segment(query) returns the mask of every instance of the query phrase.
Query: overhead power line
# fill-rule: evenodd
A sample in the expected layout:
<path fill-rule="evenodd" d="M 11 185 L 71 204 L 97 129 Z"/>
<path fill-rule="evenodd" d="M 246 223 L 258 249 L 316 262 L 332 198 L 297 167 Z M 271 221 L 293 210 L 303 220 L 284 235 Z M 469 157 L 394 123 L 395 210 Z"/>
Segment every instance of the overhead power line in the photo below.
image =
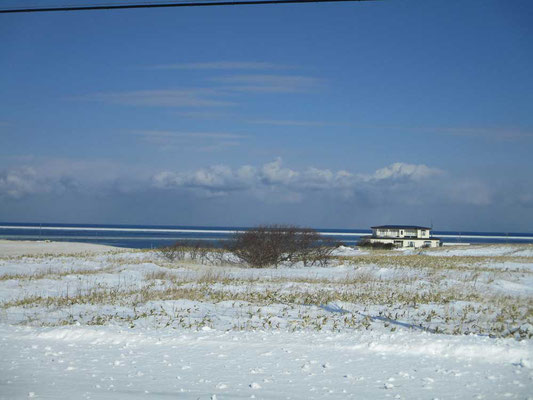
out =
<path fill-rule="evenodd" d="M 246 0 L 240 1 L 236 0 L 234 1 L 210 1 L 188 2 L 155 3 L 127 4 L 88 5 L 82 6 L 63 6 L 59 7 L 25 8 L 14 8 L 0 9 L 0 13 L 18 13 L 41 12 L 74 11 L 101 10 L 126 9 L 151 8 L 189 7 L 216 6 L 260 5 L 271 4 L 287 4 L 310 3 L 356 2 L 369 1 L 377 1 L 375 0 Z"/>

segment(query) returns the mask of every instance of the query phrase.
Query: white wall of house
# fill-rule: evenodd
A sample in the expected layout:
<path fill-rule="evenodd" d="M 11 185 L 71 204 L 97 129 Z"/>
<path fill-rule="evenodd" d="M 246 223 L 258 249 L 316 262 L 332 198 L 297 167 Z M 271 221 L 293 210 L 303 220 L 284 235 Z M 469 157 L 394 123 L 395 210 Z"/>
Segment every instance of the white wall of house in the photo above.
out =
<path fill-rule="evenodd" d="M 381 228 L 373 229 L 372 228 L 373 236 L 377 237 L 388 238 L 404 238 L 408 237 L 425 238 L 430 238 L 430 231 L 427 229 L 395 229 L 389 228 L 385 229 Z"/>
<path fill-rule="evenodd" d="M 415 238 L 411 239 L 407 238 L 391 238 L 370 238 L 370 243 L 382 243 L 386 244 L 391 243 L 397 247 L 404 248 L 411 248 L 434 247 L 440 247 L 440 239 L 425 239 Z"/>
<path fill-rule="evenodd" d="M 417 232 L 417 237 L 422 238 L 429 238 L 430 236 L 430 230 L 426 229 L 418 229 Z"/>

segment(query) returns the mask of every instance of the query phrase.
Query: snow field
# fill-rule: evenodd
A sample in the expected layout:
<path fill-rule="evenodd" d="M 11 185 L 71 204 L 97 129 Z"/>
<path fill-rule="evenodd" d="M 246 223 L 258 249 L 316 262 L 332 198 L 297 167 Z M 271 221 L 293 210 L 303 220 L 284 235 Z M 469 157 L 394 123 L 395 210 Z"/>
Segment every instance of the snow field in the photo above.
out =
<path fill-rule="evenodd" d="M 533 257 L 528 256 L 529 246 L 497 246 L 478 247 L 474 256 L 471 248 L 441 250 L 418 254 L 339 249 L 328 267 L 290 267 L 251 269 L 236 265 L 231 255 L 213 258 L 215 265 L 204 265 L 191 260 L 169 263 L 151 251 L 131 251 L 94 254 L 0 257 L 0 399 L 34 398 L 252 398 L 403 398 L 408 399 L 457 398 L 527 398 L 532 391 L 533 280 Z"/>
<path fill-rule="evenodd" d="M 211 399 L 257 398 L 274 399 L 362 398 L 431 399 L 436 398 L 459 399 L 469 398 L 482 399 L 513 398 L 526 399 L 530 392 L 533 375 L 524 358 L 532 355 L 528 343 L 471 336 L 446 336 L 404 331 L 390 334 L 366 331 L 353 333 L 322 333 L 271 331 L 236 331 L 222 332 L 208 329 L 178 332 L 166 330 L 142 329 L 131 330 L 113 326 L 87 327 L 70 326 L 58 328 L 36 328 L 6 327 L 0 328 L 0 350 L 4 356 L 0 361 L 0 398 L 10 399 L 41 398 L 83 398 L 87 399 L 158 398 Z"/>
<path fill-rule="evenodd" d="M 1 320 L 10 323 L 53 326 L 75 324 L 121 324 L 125 326 L 145 326 L 199 329 L 205 326 L 217 329 L 247 330 L 262 329 L 308 330 L 381 329 L 392 331 L 405 328 L 452 334 L 472 333 L 502 337 L 528 338 L 532 336 L 531 311 L 533 286 L 532 261 L 529 257 L 514 257 L 511 265 L 508 256 L 478 257 L 439 257 L 419 255 L 388 256 L 381 254 L 336 257 L 329 267 L 301 267 L 266 269 L 249 269 L 228 265 L 200 265 L 189 262 L 168 263 L 163 261 L 154 252 L 132 252 L 97 256 L 25 257 L 0 259 L 0 278 Z"/>

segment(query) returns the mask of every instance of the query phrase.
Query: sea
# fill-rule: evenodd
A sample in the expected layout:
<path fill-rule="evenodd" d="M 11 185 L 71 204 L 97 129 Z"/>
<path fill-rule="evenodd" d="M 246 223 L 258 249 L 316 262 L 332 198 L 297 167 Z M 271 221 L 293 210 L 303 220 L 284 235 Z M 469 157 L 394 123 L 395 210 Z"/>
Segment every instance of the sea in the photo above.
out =
<path fill-rule="evenodd" d="M 110 245 L 120 247 L 141 249 L 162 247 L 177 242 L 190 242 L 201 241 L 214 246 L 221 246 L 236 233 L 250 228 L 242 227 L 173 226 L 145 225 L 105 225 L 83 224 L 29 223 L 0 223 L 0 239 L 17 240 L 43 240 L 92 243 Z M 509 243 L 533 243 L 533 233 L 493 232 L 474 232 L 442 231 L 434 230 L 431 235 L 441 239 L 444 244 Z M 317 229 L 320 234 L 348 246 L 357 244 L 361 237 L 371 234 L 370 229 Z"/>

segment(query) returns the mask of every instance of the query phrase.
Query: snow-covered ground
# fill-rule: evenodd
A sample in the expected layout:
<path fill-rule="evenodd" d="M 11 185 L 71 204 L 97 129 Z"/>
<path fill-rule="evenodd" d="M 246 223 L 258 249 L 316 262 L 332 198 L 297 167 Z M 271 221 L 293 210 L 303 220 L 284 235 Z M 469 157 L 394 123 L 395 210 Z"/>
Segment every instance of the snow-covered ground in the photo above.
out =
<path fill-rule="evenodd" d="M 31 241 L 22 241 L 0 240 L 0 256 L 19 256 L 31 254 L 31 255 L 60 254 L 90 253 L 93 254 L 112 251 L 114 250 L 119 251 L 120 249 L 115 247 L 103 245 L 87 243 L 59 242 L 54 242 L 49 240 Z"/>
<path fill-rule="evenodd" d="M 415 399 L 492 399 L 513 398 L 526 399 L 531 393 L 532 373 L 527 358 L 531 350 L 529 343 L 476 337 L 447 336 L 405 331 L 386 334 L 369 331 L 334 333 L 267 331 L 243 332 L 223 332 L 215 330 L 177 331 L 170 329 L 127 329 L 114 326 L 83 327 L 71 326 L 50 328 L 1 327 L 0 396 L 5 399 L 40 398 L 91 399 L 112 398 L 118 399 L 145 398 L 224 399 L 246 398 L 289 399 L 345 398 L 362 399 L 392 398 Z"/>
<path fill-rule="evenodd" d="M 471 245 L 467 247 L 463 246 L 446 246 L 442 248 L 427 249 L 422 253 L 427 255 L 448 256 L 481 256 L 485 257 L 494 256 L 508 256 L 529 257 L 533 257 L 533 246 L 529 245 L 512 245 L 508 244 L 506 245 Z"/>
<path fill-rule="evenodd" d="M 190 260 L 168 262 L 154 252 L 101 249 L 90 253 L 49 255 L 22 252 L 25 256 L 0 255 L 0 399 L 39 398 L 180 398 L 191 399 L 278 398 L 307 399 L 318 398 L 491 399 L 508 398 L 529 399 L 533 394 L 533 267 L 532 246 L 499 245 L 434 249 L 415 253 L 363 251 L 340 247 L 328 267 L 291 267 L 248 269 L 233 263 L 230 254 L 201 263 Z"/>

